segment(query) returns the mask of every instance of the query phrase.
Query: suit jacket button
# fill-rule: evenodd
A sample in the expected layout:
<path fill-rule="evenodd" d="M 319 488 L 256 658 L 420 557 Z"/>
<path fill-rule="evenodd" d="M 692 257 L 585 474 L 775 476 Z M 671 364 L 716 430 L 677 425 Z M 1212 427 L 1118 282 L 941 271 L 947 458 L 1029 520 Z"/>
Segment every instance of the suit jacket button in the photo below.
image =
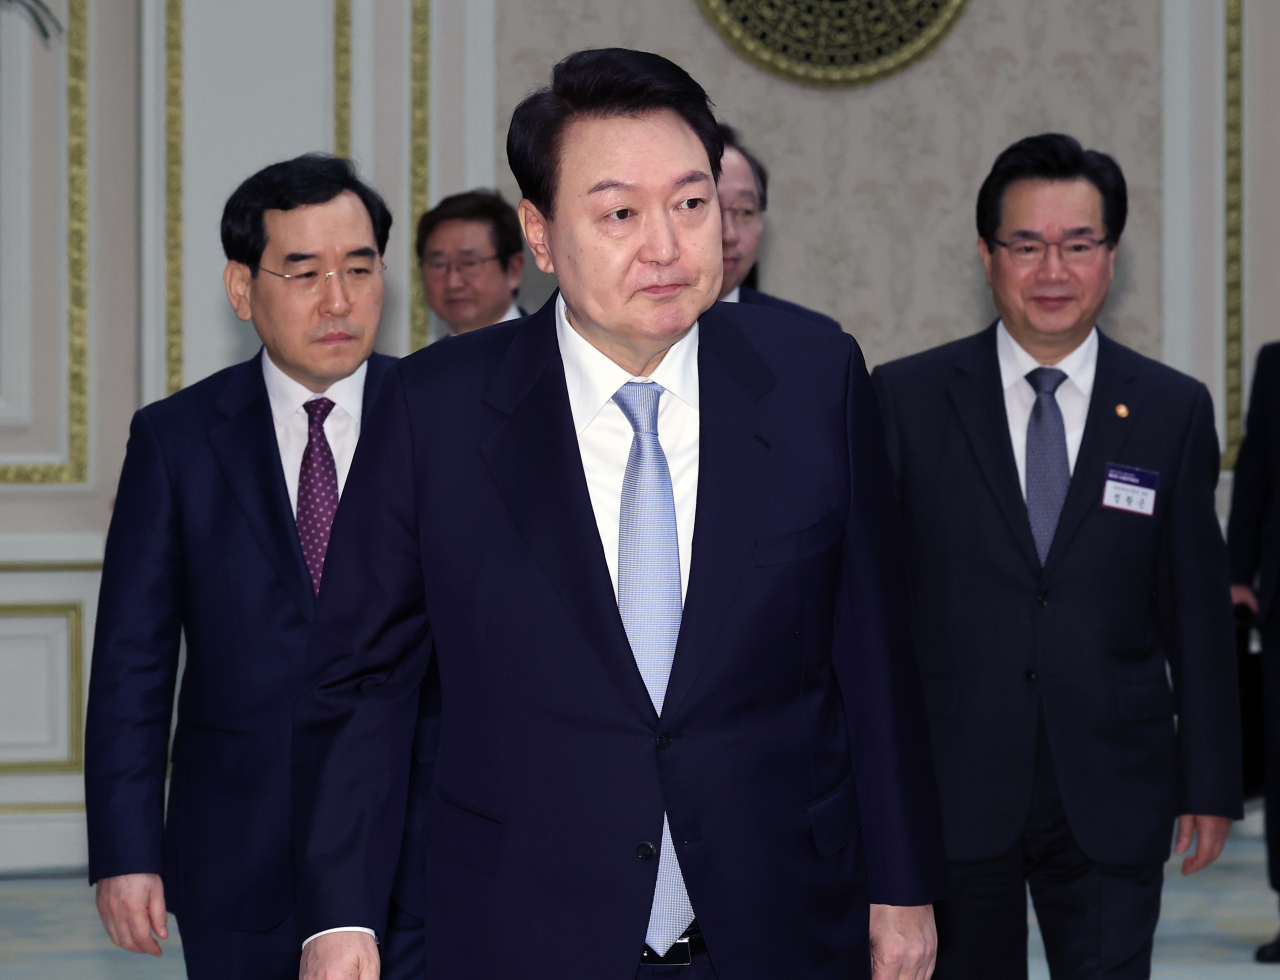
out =
<path fill-rule="evenodd" d="M 664 731 L 657 737 L 657 749 L 662 750 L 667 749 L 677 737 L 677 734 L 669 731 Z"/>
<path fill-rule="evenodd" d="M 1033 682 L 1037 680 L 1037 676 L 1036 671 L 1028 669 L 1025 673 L 1025 679 L 1029 682 Z"/>
<path fill-rule="evenodd" d="M 1049 597 L 1047 592 L 1040 592 L 1036 597 L 1037 603 L 1042 606 L 1047 606 L 1049 601 Z"/>
<path fill-rule="evenodd" d="M 647 861 L 653 858 L 655 853 L 655 849 L 653 844 L 649 842 L 642 842 L 637 845 L 636 852 L 639 859 L 643 861 Z"/>

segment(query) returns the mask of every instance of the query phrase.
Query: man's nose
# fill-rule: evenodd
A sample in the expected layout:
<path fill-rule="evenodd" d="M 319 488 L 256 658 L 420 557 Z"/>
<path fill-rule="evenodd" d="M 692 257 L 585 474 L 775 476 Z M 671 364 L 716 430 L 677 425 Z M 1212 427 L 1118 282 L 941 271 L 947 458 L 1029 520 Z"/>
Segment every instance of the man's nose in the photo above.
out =
<path fill-rule="evenodd" d="M 1068 277 L 1068 271 L 1063 260 L 1060 246 L 1052 246 L 1047 247 L 1045 255 L 1037 270 L 1037 278 L 1044 280 L 1058 281 Z"/>
<path fill-rule="evenodd" d="M 730 212 L 726 211 L 722 211 L 722 239 L 725 244 L 736 244 L 740 237 L 736 221 L 732 217 Z"/>
<path fill-rule="evenodd" d="M 667 265 L 679 259 L 680 254 L 676 230 L 673 223 L 669 217 L 660 217 L 651 222 L 646 229 L 646 238 L 640 257 L 644 261 Z"/>
<path fill-rule="evenodd" d="M 327 275 L 322 287 L 321 312 L 332 316 L 343 317 L 350 313 L 352 307 L 347 285 L 342 274 L 338 272 L 334 272 Z"/>

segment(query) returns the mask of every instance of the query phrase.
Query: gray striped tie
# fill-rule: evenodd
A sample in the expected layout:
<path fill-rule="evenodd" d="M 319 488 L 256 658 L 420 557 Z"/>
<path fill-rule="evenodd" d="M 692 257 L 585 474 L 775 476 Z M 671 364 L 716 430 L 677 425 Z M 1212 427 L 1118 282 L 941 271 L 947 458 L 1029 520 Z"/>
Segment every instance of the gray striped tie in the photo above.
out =
<path fill-rule="evenodd" d="M 1028 372 L 1026 378 L 1036 393 L 1036 401 L 1029 420 L 1026 439 L 1026 503 L 1032 531 L 1041 565 L 1045 565 L 1056 530 L 1071 478 L 1063 418 L 1054 393 L 1067 377 L 1063 370 L 1041 367 Z"/>

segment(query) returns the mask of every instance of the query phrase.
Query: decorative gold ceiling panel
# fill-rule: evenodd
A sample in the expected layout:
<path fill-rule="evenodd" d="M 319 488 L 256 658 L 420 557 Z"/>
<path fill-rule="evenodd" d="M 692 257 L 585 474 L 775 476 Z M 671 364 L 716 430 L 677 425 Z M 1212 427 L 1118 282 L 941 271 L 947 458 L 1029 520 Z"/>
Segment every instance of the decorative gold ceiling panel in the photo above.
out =
<path fill-rule="evenodd" d="M 755 65 L 794 81 L 818 86 L 852 86 L 870 82 L 902 68 L 929 50 L 952 26 L 964 8 L 966 0 L 696 0 L 707 19 L 728 42 Z"/>

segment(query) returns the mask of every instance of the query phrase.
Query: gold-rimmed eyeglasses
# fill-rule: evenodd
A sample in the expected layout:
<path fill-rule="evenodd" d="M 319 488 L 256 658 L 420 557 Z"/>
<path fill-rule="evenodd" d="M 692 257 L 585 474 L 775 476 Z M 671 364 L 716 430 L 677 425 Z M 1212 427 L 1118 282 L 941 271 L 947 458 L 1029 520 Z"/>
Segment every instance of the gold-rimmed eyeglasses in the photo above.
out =
<path fill-rule="evenodd" d="M 745 228 L 753 227 L 761 221 L 761 211 L 755 208 L 733 207 L 721 207 L 722 220 L 731 221 L 738 227 Z"/>
<path fill-rule="evenodd" d="M 1057 247 L 1062 261 L 1065 265 L 1076 266 L 1084 266 L 1092 263 L 1104 246 L 1109 243 L 1105 240 L 1078 236 L 1050 242 L 1034 238 L 1019 238 L 1009 243 L 992 238 L 993 243 L 1005 248 L 1014 264 L 1023 267 L 1032 267 L 1038 265 L 1045 260 L 1051 247 Z"/>
<path fill-rule="evenodd" d="M 492 261 L 500 261 L 500 256 L 496 253 L 486 257 L 469 257 L 450 260 L 445 258 L 433 258 L 425 260 L 422 265 L 426 275 L 432 278 L 443 278 L 447 277 L 451 269 L 456 269 L 463 278 L 469 280 L 478 277 L 483 266 Z"/>
<path fill-rule="evenodd" d="M 382 279 L 382 274 L 387 267 L 384 261 L 372 262 L 363 260 L 351 262 L 339 269 L 324 271 L 317 269 L 305 269 L 292 274 L 285 274 L 260 266 L 260 270 L 286 281 L 287 288 L 303 294 L 317 294 L 323 291 L 332 277 L 336 277 L 344 289 L 350 294 L 362 294 L 371 291 Z"/>

